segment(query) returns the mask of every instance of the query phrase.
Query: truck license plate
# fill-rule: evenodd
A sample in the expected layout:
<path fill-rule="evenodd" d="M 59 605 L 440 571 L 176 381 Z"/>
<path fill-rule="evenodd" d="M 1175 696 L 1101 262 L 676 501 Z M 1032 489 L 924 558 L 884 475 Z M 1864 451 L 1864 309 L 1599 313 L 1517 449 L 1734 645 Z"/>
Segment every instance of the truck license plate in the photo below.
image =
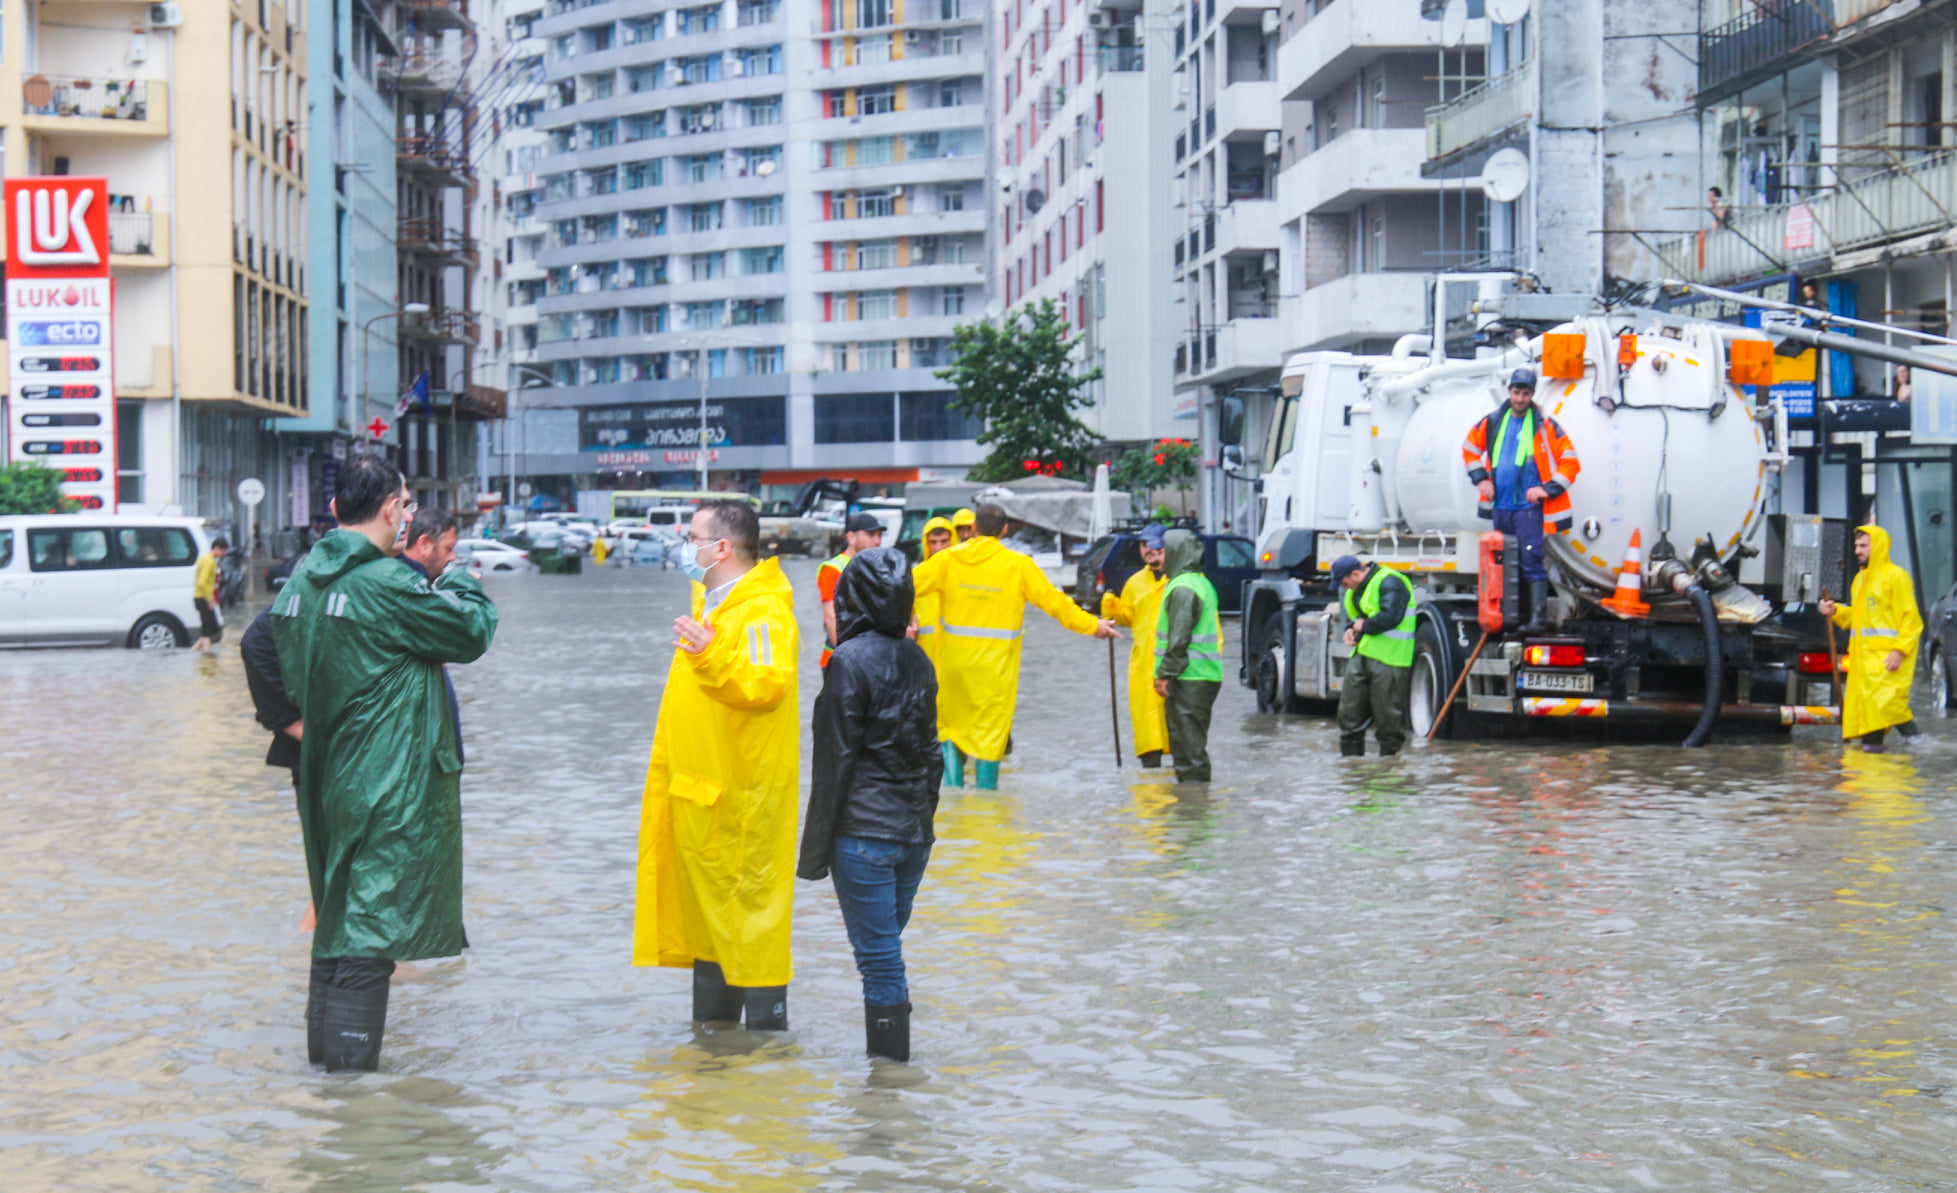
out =
<path fill-rule="evenodd" d="M 1585 693 L 1593 692 L 1594 678 L 1591 673 L 1552 673 L 1523 671 L 1520 676 L 1522 690 Z"/>

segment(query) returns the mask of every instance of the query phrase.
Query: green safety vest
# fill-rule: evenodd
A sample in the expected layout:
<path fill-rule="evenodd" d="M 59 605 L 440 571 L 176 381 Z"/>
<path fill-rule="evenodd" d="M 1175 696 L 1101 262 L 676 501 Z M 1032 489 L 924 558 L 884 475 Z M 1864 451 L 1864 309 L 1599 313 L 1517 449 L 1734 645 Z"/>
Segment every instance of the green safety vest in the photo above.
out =
<path fill-rule="evenodd" d="M 823 568 L 833 568 L 840 574 L 850 562 L 852 557 L 843 552 L 819 565 L 818 572 L 819 577 Z M 835 643 L 828 641 L 825 632 L 825 649 L 834 650 Z"/>
<path fill-rule="evenodd" d="M 1219 682 L 1223 679 L 1222 652 L 1218 598 L 1212 583 L 1198 571 L 1175 576 L 1165 587 L 1156 623 L 1155 655 L 1158 668 L 1167 650 L 1169 630 L 1168 596 L 1179 587 L 1189 589 L 1197 595 L 1200 605 L 1197 623 L 1187 650 L 1187 664 L 1177 680 Z"/>
<path fill-rule="evenodd" d="M 1355 620 L 1364 617 L 1370 620 L 1381 608 L 1381 587 L 1390 574 L 1408 585 L 1409 598 L 1405 616 L 1397 626 L 1384 632 L 1369 631 L 1361 636 L 1355 649 L 1358 655 L 1375 659 L 1390 666 L 1411 667 L 1415 657 L 1415 599 L 1411 585 L 1405 578 L 1383 567 L 1374 564 L 1374 575 L 1360 593 L 1356 610 L 1352 590 L 1342 591 L 1341 599 L 1348 618 Z"/>
<path fill-rule="evenodd" d="M 1513 462 L 1518 469 L 1527 464 L 1533 455 L 1533 441 L 1535 436 L 1534 409 L 1524 415 L 1522 433 L 1518 438 Z M 1491 465 L 1498 464 L 1506 443 L 1512 419 L 1506 409 L 1500 412 L 1500 425 L 1495 446 L 1490 455 Z"/>

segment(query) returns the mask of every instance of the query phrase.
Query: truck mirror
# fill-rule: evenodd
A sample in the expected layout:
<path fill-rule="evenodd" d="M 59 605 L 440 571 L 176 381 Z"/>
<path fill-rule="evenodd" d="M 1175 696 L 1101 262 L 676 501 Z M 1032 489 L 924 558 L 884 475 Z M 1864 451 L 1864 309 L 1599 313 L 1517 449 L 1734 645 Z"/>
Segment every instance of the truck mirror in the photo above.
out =
<path fill-rule="evenodd" d="M 1240 472 L 1244 465 L 1244 456 L 1241 446 L 1231 444 L 1223 448 L 1221 454 L 1221 461 L 1225 470 L 1229 472 Z"/>
<path fill-rule="evenodd" d="M 1220 398 L 1217 414 L 1217 430 L 1219 443 L 1226 447 L 1242 444 L 1245 414 L 1243 400 L 1239 397 L 1230 395 Z"/>

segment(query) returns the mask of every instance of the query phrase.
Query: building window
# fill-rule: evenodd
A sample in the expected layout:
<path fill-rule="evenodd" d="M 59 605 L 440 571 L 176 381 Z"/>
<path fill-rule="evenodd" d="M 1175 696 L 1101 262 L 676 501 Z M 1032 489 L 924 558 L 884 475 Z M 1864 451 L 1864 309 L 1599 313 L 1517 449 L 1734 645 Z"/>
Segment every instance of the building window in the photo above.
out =
<path fill-rule="evenodd" d="M 982 421 L 952 409 L 951 402 L 957 395 L 951 391 L 900 394 L 900 438 L 907 442 L 930 441 L 953 441 L 974 439 L 983 429 Z"/>
<path fill-rule="evenodd" d="M 855 64 L 860 65 L 879 64 L 891 61 L 891 39 L 889 33 L 858 38 Z"/>
<path fill-rule="evenodd" d="M 751 226 L 770 226 L 780 224 L 782 215 L 782 196 L 770 196 L 768 197 L 743 200 L 746 225 Z"/>
<path fill-rule="evenodd" d="M 693 302 L 684 304 L 685 327 L 695 330 L 722 326 L 722 303 L 715 301 Z"/>
<path fill-rule="evenodd" d="M 857 259 L 855 267 L 860 270 L 894 268 L 897 263 L 896 244 L 895 240 L 860 241 L 857 250 Z"/>
<path fill-rule="evenodd" d="M 624 167 L 624 187 L 628 190 L 640 189 L 663 185 L 663 159 L 651 159 L 649 160 L 627 163 Z"/>
<path fill-rule="evenodd" d="M 876 370 L 887 370 L 896 368 L 896 341 L 869 341 L 858 344 L 858 369 L 863 371 Z"/>
<path fill-rule="evenodd" d="M 780 96 L 745 101 L 745 119 L 748 126 L 759 126 L 776 125 L 781 123 L 782 100 Z"/>
<path fill-rule="evenodd" d="M 954 107 L 961 106 L 964 102 L 964 89 L 962 80 L 946 80 L 941 83 L 939 93 L 939 107 Z"/>
<path fill-rule="evenodd" d="M 723 225 L 723 205 L 719 202 L 690 205 L 687 209 L 688 229 L 695 232 L 719 230 Z"/>
<path fill-rule="evenodd" d="M 696 155 L 685 158 L 686 178 L 687 183 L 702 183 L 719 180 L 722 176 L 723 156 L 719 153 Z"/>
<path fill-rule="evenodd" d="M 744 349 L 746 372 L 752 375 L 771 375 L 781 373 L 783 356 L 781 346 Z"/>
<path fill-rule="evenodd" d="M 891 0 L 856 0 L 857 28 L 867 28 L 891 24 Z"/>
<path fill-rule="evenodd" d="M 782 322 L 783 301 L 779 298 L 752 300 L 737 300 L 730 305 L 730 320 L 736 326 L 775 324 Z"/>
<path fill-rule="evenodd" d="M 865 321 L 892 319 L 896 317 L 896 292 L 893 290 L 863 291 L 858 299 L 858 318 Z"/>
<path fill-rule="evenodd" d="M 780 10 L 780 0 L 737 0 L 737 24 L 741 26 L 752 26 L 771 23 L 778 18 Z"/>
<path fill-rule="evenodd" d="M 116 499 L 118 503 L 141 503 L 144 499 L 142 416 L 142 402 L 118 402 L 116 408 L 117 460 Z"/>
<path fill-rule="evenodd" d="M 741 250 L 742 272 L 746 274 L 772 274 L 782 272 L 783 262 L 782 246 L 765 246 Z"/>
<path fill-rule="evenodd" d="M 948 316 L 962 315 L 965 309 L 966 291 L 964 287 L 946 287 L 942 292 L 942 314 Z"/>
<path fill-rule="evenodd" d="M 965 210 L 965 186 L 961 183 L 939 184 L 938 191 L 939 211 L 956 212 Z"/>
<path fill-rule="evenodd" d="M 857 205 L 857 218 L 881 218 L 895 215 L 895 199 L 888 190 L 866 191 L 859 194 Z"/>
<path fill-rule="evenodd" d="M 725 252 L 721 252 L 693 253 L 689 260 L 690 278 L 694 281 L 714 280 L 726 276 Z"/>
<path fill-rule="evenodd" d="M 676 34 L 685 35 L 714 31 L 719 28 L 721 7 L 718 3 L 696 7 L 679 9 L 675 15 Z"/>
<path fill-rule="evenodd" d="M 890 85 L 860 87 L 857 92 L 857 115 L 867 116 L 893 113 L 896 109 L 895 85 Z"/>
<path fill-rule="evenodd" d="M 628 142 L 645 140 L 665 136 L 665 111 L 650 112 L 627 117 L 625 121 L 625 138 Z"/>
<path fill-rule="evenodd" d="M 889 442 L 895 438 L 895 405 L 891 393 L 869 394 L 814 395 L 814 439 L 817 444 Z"/>
<path fill-rule="evenodd" d="M 679 109 L 679 133 L 687 135 L 709 132 L 718 127 L 718 104 L 706 104 Z"/>

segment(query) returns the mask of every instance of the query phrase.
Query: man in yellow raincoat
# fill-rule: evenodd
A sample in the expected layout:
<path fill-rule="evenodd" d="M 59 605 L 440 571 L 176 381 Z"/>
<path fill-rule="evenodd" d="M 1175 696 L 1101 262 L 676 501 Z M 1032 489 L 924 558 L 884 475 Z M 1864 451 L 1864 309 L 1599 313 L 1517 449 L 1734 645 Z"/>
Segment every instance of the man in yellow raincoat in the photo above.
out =
<path fill-rule="evenodd" d="M 643 796 L 633 952 L 635 966 L 692 967 L 695 1021 L 740 1020 L 744 1012 L 749 1030 L 785 1030 L 799 784 L 798 636 L 791 588 L 776 559 L 759 560 L 759 524 L 754 508 L 744 500 L 705 503 L 694 516 L 680 556 L 682 568 L 697 585 L 693 615 L 676 619 L 677 649 L 665 683 Z"/>
<path fill-rule="evenodd" d="M 961 508 L 955 512 L 951 519 L 955 539 L 960 544 L 973 538 L 976 532 L 976 512 L 969 508 Z"/>
<path fill-rule="evenodd" d="M 1844 740 L 1859 739 L 1866 751 L 1881 752 L 1888 729 L 1894 726 L 1906 740 L 1918 736 L 1908 702 L 1923 624 L 1908 573 L 1890 560 L 1890 537 L 1881 526 L 1865 525 L 1855 529 L 1854 550 L 1863 567 L 1854 580 L 1850 602 L 1845 606 L 1829 600 L 1820 601 L 1819 610 L 1852 635 L 1846 660 L 1842 717 Z"/>
<path fill-rule="evenodd" d="M 1155 629 L 1166 582 L 1163 574 L 1164 532 L 1161 526 L 1150 525 L 1141 532 L 1141 556 L 1145 566 L 1128 577 L 1119 595 L 1104 593 L 1100 613 L 1115 624 L 1132 628 L 1133 636 L 1128 668 L 1128 689 L 1135 752 L 1143 768 L 1159 768 L 1168 742 L 1165 702 L 1155 689 Z"/>
<path fill-rule="evenodd" d="M 1003 509 L 987 504 L 975 510 L 975 538 L 918 565 L 913 576 L 918 597 L 936 596 L 940 603 L 939 622 L 944 638 L 938 649 L 938 725 L 945 758 L 945 783 L 963 786 L 965 756 L 974 758 L 976 786 L 994 790 L 1010 732 L 1016 699 L 1025 604 L 1034 604 L 1072 631 L 1104 638 L 1118 637 L 1111 622 L 1094 618 L 1059 591 L 1027 556 L 1009 550 L 997 540 L 1007 524 Z"/>
<path fill-rule="evenodd" d="M 916 631 L 915 639 L 936 668 L 938 661 L 937 651 L 943 635 L 939 627 L 940 600 L 936 594 L 915 599 L 913 614 Z M 952 547 L 955 533 L 950 521 L 942 516 L 930 518 L 924 526 L 921 553 L 922 561 Z"/>

